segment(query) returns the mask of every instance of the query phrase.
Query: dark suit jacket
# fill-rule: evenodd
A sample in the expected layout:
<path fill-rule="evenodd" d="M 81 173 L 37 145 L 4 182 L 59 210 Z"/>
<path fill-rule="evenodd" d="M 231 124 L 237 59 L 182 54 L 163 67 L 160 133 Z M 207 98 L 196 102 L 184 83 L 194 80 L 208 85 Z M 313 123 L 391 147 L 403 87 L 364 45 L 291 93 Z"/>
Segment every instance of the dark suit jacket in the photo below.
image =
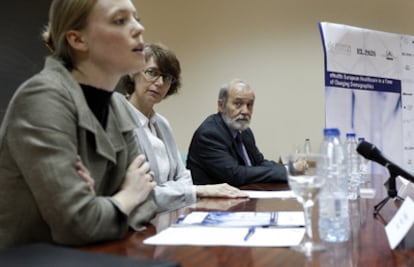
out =
<path fill-rule="evenodd" d="M 230 130 L 225 123 L 219 113 L 208 116 L 199 127 L 194 134 L 189 149 L 187 160 L 187 168 L 191 171 L 193 181 L 195 185 L 226 183 L 237 187 L 254 183 L 261 183 L 283 181 L 287 181 L 287 174 L 284 166 L 273 161 L 264 159 L 263 155 L 256 146 L 254 135 L 250 128 L 242 132 L 242 135 L 246 149 L 253 166 L 246 166 L 244 162 L 241 154 L 237 148 L 237 144 Z"/>

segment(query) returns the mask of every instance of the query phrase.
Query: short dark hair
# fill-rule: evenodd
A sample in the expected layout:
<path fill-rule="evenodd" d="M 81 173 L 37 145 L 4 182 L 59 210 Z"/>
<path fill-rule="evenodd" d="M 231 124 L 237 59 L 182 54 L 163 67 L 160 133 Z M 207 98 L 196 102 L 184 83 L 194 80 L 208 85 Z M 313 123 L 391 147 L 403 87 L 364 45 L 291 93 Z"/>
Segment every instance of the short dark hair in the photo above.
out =
<path fill-rule="evenodd" d="M 180 64 L 174 52 L 165 46 L 161 44 L 147 43 L 144 48 L 146 62 L 153 58 L 159 69 L 163 73 L 172 75 L 175 79 L 173 83 L 171 83 L 169 90 L 165 96 L 169 96 L 177 93 L 181 85 L 181 69 Z M 134 92 L 135 88 L 135 82 L 129 75 L 125 75 L 127 76 L 122 77 L 120 82 L 117 88 L 120 91 L 130 95 Z"/>

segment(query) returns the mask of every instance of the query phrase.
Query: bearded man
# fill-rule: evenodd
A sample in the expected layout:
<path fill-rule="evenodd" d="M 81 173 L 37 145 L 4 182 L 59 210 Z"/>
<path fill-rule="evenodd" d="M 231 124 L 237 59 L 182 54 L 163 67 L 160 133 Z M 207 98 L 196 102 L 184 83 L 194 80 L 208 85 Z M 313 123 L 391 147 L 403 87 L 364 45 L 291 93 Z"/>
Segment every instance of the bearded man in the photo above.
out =
<path fill-rule="evenodd" d="M 189 149 L 187 157 L 187 168 L 191 171 L 192 175 L 193 183 L 197 185 L 225 183 L 238 187 L 254 183 L 286 182 L 287 178 L 286 168 L 282 165 L 270 160 L 266 160 L 257 147 L 253 133 L 249 126 L 251 119 L 255 98 L 254 92 L 248 84 L 239 79 L 235 79 L 222 86 L 219 93 L 218 102 L 218 112 L 207 117 L 194 133 Z"/>

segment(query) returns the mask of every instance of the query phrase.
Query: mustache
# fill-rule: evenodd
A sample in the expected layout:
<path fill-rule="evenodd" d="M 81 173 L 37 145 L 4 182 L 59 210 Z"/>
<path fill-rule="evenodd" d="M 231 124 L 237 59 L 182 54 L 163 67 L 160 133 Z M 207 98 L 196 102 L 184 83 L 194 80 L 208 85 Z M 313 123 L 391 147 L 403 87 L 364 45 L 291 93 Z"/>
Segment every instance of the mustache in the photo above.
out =
<path fill-rule="evenodd" d="M 233 118 L 233 121 L 241 120 L 245 120 L 250 121 L 250 116 L 241 114 Z"/>

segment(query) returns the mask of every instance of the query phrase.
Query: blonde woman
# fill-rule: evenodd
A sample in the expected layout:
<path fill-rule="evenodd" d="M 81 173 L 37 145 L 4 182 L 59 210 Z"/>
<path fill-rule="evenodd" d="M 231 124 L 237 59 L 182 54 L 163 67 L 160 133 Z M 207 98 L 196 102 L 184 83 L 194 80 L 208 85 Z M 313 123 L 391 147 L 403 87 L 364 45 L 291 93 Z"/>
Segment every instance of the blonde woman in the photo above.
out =
<path fill-rule="evenodd" d="M 0 247 L 33 242 L 46 242 L 69 245 L 82 245 L 98 241 L 122 238 L 130 226 L 137 230 L 153 217 L 156 208 L 152 192 L 155 185 L 144 156 L 139 154 L 135 145 L 136 137 L 133 130 L 137 126 L 127 111 L 124 96 L 113 92 L 118 81 L 124 74 L 140 71 L 145 65 L 143 35 L 144 29 L 137 18 L 137 11 L 130 0 L 54 0 L 50 7 L 49 24 L 44 33 L 44 39 L 52 54 L 46 61 L 43 70 L 23 83 L 12 98 L 0 130 Z M 87 183 L 78 176 L 87 169 L 89 177 L 93 177 L 93 183 Z"/>

